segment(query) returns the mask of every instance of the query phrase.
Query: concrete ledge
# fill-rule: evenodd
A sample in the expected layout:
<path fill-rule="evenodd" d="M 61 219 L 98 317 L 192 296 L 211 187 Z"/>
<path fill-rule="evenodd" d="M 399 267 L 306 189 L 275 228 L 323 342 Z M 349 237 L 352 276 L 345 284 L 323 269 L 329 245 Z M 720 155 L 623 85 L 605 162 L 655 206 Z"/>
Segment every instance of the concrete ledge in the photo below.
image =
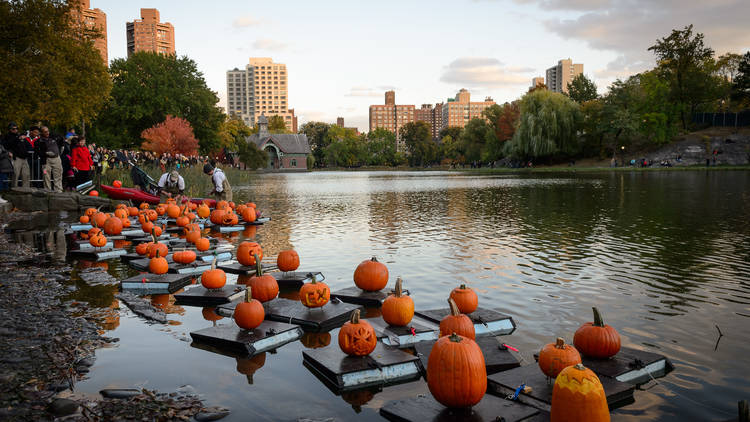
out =
<path fill-rule="evenodd" d="M 90 207 L 101 207 L 109 209 L 113 208 L 116 203 L 109 199 L 96 197 L 85 196 L 75 192 L 49 192 L 41 189 L 29 188 L 13 188 L 2 193 L 3 198 L 7 200 L 13 207 L 25 212 L 42 211 L 75 211 Z"/>

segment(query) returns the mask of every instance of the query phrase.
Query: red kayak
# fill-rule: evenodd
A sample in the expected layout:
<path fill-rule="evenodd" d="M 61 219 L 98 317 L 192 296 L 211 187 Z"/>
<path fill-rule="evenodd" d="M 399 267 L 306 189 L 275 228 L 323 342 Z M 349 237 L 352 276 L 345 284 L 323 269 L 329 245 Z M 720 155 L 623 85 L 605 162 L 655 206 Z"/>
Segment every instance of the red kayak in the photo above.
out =
<path fill-rule="evenodd" d="M 106 185 L 100 185 L 100 189 L 111 198 L 121 200 L 130 200 L 136 206 L 142 202 L 145 202 L 151 204 L 159 204 L 161 200 L 160 196 L 152 195 L 139 189 L 129 188 L 118 188 Z M 206 201 L 208 205 L 212 208 L 216 206 L 216 201 L 213 199 L 191 198 L 190 201 L 197 204 L 200 204 Z"/>

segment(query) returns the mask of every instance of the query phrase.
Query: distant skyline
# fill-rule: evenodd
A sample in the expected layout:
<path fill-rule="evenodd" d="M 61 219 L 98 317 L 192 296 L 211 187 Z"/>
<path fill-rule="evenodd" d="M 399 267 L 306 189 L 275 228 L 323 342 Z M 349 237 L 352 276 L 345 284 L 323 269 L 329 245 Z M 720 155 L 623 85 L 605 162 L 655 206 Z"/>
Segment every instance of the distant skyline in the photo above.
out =
<path fill-rule="evenodd" d="M 584 65 L 584 74 L 595 81 L 601 94 L 615 78 L 623 78 L 654 66 L 653 55 L 646 49 L 673 30 L 693 23 L 695 31 L 705 33 L 705 42 L 719 54 L 731 51 L 741 53 L 750 50 L 750 31 L 747 26 L 750 0 L 723 0 L 715 2 L 668 0 L 506 0 L 383 1 L 363 4 L 344 1 L 321 1 L 253 2 L 226 0 L 209 4 L 197 0 L 119 1 L 91 0 L 91 8 L 101 8 L 107 15 L 109 60 L 127 57 L 125 23 L 140 18 L 140 8 L 158 8 L 162 21 L 174 24 L 176 52 L 195 61 L 211 89 L 219 94 L 221 106 L 226 108 L 226 70 L 245 67 L 250 57 L 268 57 L 287 66 L 289 77 L 289 107 L 295 109 L 300 125 L 311 120 L 335 123 L 338 116 L 344 117 L 347 125 L 368 131 L 368 105 L 384 103 L 384 91 L 395 89 L 397 104 L 441 103 L 462 88 L 470 90 L 473 98 L 491 97 L 498 103 L 515 100 L 526 92 L 534 76 L 544 76 L 544 71 L 566 57 Z"/>

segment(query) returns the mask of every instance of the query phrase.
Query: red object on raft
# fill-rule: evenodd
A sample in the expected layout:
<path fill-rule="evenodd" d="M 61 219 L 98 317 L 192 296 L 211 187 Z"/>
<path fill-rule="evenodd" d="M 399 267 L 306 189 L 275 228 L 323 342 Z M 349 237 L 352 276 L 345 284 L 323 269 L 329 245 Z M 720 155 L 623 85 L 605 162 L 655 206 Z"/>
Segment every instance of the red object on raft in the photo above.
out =
<path fill-rule="evenodd" d="M 152 195 L 138 189 L 121 187 L 119 188 L 107 185 L 100 185 L 100 189 L 112 199 L 125 200 L 130 200 L 135 204 L 143 202 L 151 204 L 159 204 L 161 200 L 160 196 Z M 200 204 L 206 201 L 209 207 L 215 207 L 217 202 L 213 199 L 193 198 L 189 200 L 195 204 Z"/>

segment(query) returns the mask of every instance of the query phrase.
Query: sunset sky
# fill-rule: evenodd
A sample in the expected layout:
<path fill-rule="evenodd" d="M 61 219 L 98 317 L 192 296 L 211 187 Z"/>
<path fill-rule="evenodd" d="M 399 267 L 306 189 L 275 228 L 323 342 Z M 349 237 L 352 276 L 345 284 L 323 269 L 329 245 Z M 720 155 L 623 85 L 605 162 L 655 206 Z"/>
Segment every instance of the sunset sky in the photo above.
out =
<path fill-rule="evenodd" d="M 654 65 L 653 55 L 646 50 L 655 40 L 691 23 L 706 36 L 706 43 L 720 54 L 729 51 L 743 53 L 750 49 L 750 0 L 683 1 L 679 0 L 386 0 L 365 2 L 343 1 L 256 1 L 222 0 L 211 2 L 192 0 L 111 1 L 91 0 L 91 6 L 107 13 L 109 60 L 126 57 L 125 22 L 140 18 L 140 8 L 158 8 L 162 21 L 174 24 L 177 55 L 186 55 L 197 63 L 210 88 L 219 94 L 221 106 L 226 107 L 226 70 L 244 67 L 250 57 L 269 57 L 287 65 L 289 76 L 289 102 L 302 123 L 312 120 L 334 123 L 337 116 L 345 117 L 347 126 L 357 126 L 362 131 L 368 130 L 368 105 L 383 103 L 383 91 L 395 88 L 397 104 L 437 103 L 454 96 L 460 87 L 470 89 L 473 99 L 491 98 L 500 103 L 518 98 L 527 90 L 533 76 L 543 76 L 546 69 L 565 57 L 584 64 L 584 73 L 596 82 L 601 93 L 616 77 L 623 78 Z"/>

